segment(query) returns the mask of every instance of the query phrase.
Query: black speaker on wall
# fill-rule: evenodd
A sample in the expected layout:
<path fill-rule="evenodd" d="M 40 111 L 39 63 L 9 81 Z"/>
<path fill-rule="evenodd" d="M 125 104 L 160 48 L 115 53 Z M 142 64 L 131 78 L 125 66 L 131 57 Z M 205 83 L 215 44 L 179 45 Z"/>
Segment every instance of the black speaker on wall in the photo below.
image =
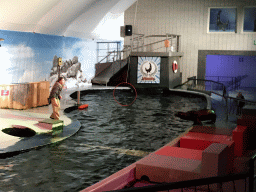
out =
<path fill-rule="evenodd" d="M 132 34 L 132 25 L 126 25 L 125 28 L 125 35 L 127 36 L 131 36 Z"/>

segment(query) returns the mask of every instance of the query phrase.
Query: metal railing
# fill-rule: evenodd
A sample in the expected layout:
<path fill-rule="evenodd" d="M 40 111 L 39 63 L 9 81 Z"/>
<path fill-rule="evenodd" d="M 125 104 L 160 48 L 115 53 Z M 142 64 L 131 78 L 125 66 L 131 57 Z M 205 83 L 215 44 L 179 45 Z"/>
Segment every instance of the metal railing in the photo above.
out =
<path fill-rule="evenodd" d="M 215 93 L 224 97 L 228 95 L 226 86 L 222 83 L 210 80 L 201 79 L 197 79 L 193 77 L 190 78 L 188 78 L 188 80 L 182 84 L 175 86 L 174 89 L 178 88 L 188 90 L 194 90 L 202 92 L 209 93 L 207 94 Z"/>
<path fill-rule="evenodd" d="M 249 163 L 249 171 L 244 173 L 233 174 L 221 176 L 211 177 L 192 180 L 183 181 L 170 183 L 157 184 L 153 184 L 148 186 L 142 187 L 134 187 L 123 189 L 111 191 L 112 192 L 139 192 L 143 191 L 150 192 L 164 191 L 168 191 L 176 189 L 181 189 L 182 192 L 184 188 L 185 189 L 194 189 L 195 192 L 198 191 L 208 191 L 208 192 L 212 191 L 210 185 L 215 184 L 217 184 L 217 191 L 222 191 L 224 192 L 223 185 L 224 183 L 228 182 L 232 182 L 233 184 L 233 192 L 239 191 L 237 191 L 235 181 L 238 180 L 244 180 L 244 191 L 254 192 L 254 183 L 256 176 L 255 178 L 254 169 L 254 165 L 256 157 L 255 153 L 250 159 L 248 163 Z M 207 186 L 207 188 L 206 189 L 199 186 Z M 249 185 L 248 190 L 247 189 L 247 184 Z M 232 192 L 229 189 L 228 192 Z M 243 192 L 240 189 L 239 192 Z"/>
<path fill-rule="evenodd" d="M 117 46 L 117 50 L 109 51 L 108 51 L 106 56 L 100 56 L 103 57 L 98 63 L 97 61 L 98 64 L 103 62 L 111 62 L 124 59 L 128 57 L 132 51 L 141 52 L 149 51 L 152 52 L 170 52 L 168 51 L 175 52 L 179 52 L 180 50 L 180 35 L 169 34 L 163 35 L 152 35 L 146 36 L 143 34 L 133 34 L 132 38 L 130 39 L 131 43 L 131 45 L 124 45 L 124 46 L 123 50 L 119 50 L 120 46 Z M 97 42 L 102 44 L 107 43 L 105 44 L 112 43 L 120 43 L 118 42 Z M 168 40 L 170 44 L 167 46 L 165 46 L 165 41 Z M 97 60 L 99 57 L 98 52 L 99 48 L 98 47 L 97 52 L 98 57 Z"/>
<path fill-rule="evenodd" d="M 244 99 L 240 99 L 235 97 L 230 97 L 228 91 L 228 90 L 224 84 L 222 83 L 210 80 L 201 79 L 197 79 L 194 77 L 192 77 L 187 79 L 187 81 L 180 85 L 175 86 L 174 89 L 177 88 L 194 91 L 201 92 L 202 92 L 209 95 L 213 94 L 217 95 L 221 97 L 225 100 L 225 106 L 227 118 L 228 119 L 229 114 L 238 112 L 237 111 L 237 107 L 239 102 L 244 102 L 245 105 L 256 105 L 256 101 L 252 101 Z"/>
<path fill-rule="evenodd" d="M 97 50 L 96 48 L 97 56 L 97 63 L 103 62 L 101 61 L 105 60 L 105 62 L 109 62 L 113 59 L 108 56 L 106 56 L 106 54 L 108 55 L 114 53 L 118 55 L 113 56 L 115 57 L 113 58 L 119 57 L 119 55 L 121 48 L 121 43 L 120 41 L 114 42 L 115 41 L 111 42 L 97 42 Z M 99 62 L 100 58 L 103 58 L 103 59 Z"/>
<path fill-rule="evenodd" d="M 95 77 L 99 75 L 98 74 L 102 72 L 103 71 L 98 71 L 100 67 L 101 62 L 105 60 L 110 57 L 112 57 L 112 59 L 111 63 L 114 62 L 118 62 L 121 67 L 122 58 L 123 59 L 122 55 L 123 51 L 111 51 L 113 52 L 109 52 L 107 56 L 106 56 L 102 59 L 96 64 L 95 65 L 95 69 L 96 69 L 95 73 Z"/>
<path fill-rule="evenodd" d="M 171 34 L 161 35 L 150 35 L 146 36 L 143 34 L 133 34 L 133 35 L 132 39 L 129 40 L 133 43 L 131 43 L 131 51 L 144 52 L 169 52 L 167 51 L 175 52 L 179 52 L 180 50 L 180 35 Z M 165 41 L 168 40 L 170 44 L 167 46 L 165 46 Z"/>
<path fill-rule="evenodd" d="M 111 62 L 119 60 L 121 60 L 122 56 L 121 55 L 122 51 L 117 51 L 115 50 L 111 52 L 107 52 L 109 53 L 102 59 L 97 63 L 100 63 L 105 60 L 105 62 Z M 112 57 L 112 59 L 108 59 L 111 58 Z"/>
<path fill-rule="evenodd" d="M 157 35 L 150 35 L 146 36 L 143 34 L 133 34 L 130 40 L 130 44 L 124 45 L 124 49 L 123 50 L 124 54 L 124 58 L 129 56 L 131 52 L 178 52 L 182 49 L 180 49 L 180 43 L 181 37 L 182 36 L 173 34 Z M 168 46 L 166 46 L 165 41 L 167 40 L 169 41 Z"/>
<path fill-rule="evenodd" d="M 216 82 L 219 82 L 224 84 L 228 90 L 235 90 L 239 89 L 240 85 L 242 80 L 248 77 L 248 75 L 245 75 L 241 76 L 234 76 L 236 77 L 230 76 L 206 76 L 205 78 L 208 80 L 212 80 Z"/>

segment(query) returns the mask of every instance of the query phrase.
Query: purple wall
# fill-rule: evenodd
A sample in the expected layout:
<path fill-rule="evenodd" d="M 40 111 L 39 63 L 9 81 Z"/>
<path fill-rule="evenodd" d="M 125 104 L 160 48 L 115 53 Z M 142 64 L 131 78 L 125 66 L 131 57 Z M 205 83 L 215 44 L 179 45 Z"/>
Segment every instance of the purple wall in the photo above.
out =
<path fill-rule="evenodd" d="M 248 75 L 248 77 L 242 80 L 241 83 L 241 87 L 256 87 L 256 56 L 252 56 L 222 55 L 207 55 L 206 60 L 206 69 L 205 73 L 206 79 L 210 79 L 213 80 L 215 79 L 208 77 L 211 76 L 222 76 L 221 81 L 226 79 L 227 80 L 229 78 L 223 78 L 227 76 L 234 77 L 239 76 Z"/>

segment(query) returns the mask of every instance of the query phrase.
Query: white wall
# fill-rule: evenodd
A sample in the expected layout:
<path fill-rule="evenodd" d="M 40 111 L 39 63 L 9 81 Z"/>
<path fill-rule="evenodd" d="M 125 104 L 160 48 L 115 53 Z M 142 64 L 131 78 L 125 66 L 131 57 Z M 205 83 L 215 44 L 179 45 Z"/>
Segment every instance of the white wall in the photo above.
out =
<path fill-rule="evenodd" d="M 186 77 L 197 76 L 198 56 L 198 50 L 244 50 L 256 51 L 256 45 L 254 45 L 254 40 L 256 40 L 256 33 L 242 33 L 243 23 L 243 10 L 244 6 L 256 6 L 256 0 L 138 0 L 136 19 L 134 26 L 134 20 L 136 7 L 136 3 L 132 5 L 129 9 L 125 11 L 124 20 L 125 25 L 133 25 L 133 32 L 141 34 L 150 35 L 156 34 L 160 35 L 164 35 L 167 33 L 181 35 L 181 52 L 185 52 L 181 60 L 182 64 L 181 69 L 183 83 L 188 78 Z M 237 7 L 237 33 L 207 33 L 209 12 L 209 7 Z M 126 37 L 124 43 L 129 44 L 128 37 Z"/>

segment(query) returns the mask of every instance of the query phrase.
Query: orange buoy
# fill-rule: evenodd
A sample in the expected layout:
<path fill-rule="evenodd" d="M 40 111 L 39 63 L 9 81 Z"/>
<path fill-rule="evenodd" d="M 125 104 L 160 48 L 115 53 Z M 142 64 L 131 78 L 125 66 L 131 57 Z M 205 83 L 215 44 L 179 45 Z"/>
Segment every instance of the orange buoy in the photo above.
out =
<path fill-rule="evenodd" d="M 80 110 L 84 110 L 82 109 L 88 108 L 89 105 L 87 104 L 82 104 L 84 105 L 81 105 L 77 108 Z"/>

